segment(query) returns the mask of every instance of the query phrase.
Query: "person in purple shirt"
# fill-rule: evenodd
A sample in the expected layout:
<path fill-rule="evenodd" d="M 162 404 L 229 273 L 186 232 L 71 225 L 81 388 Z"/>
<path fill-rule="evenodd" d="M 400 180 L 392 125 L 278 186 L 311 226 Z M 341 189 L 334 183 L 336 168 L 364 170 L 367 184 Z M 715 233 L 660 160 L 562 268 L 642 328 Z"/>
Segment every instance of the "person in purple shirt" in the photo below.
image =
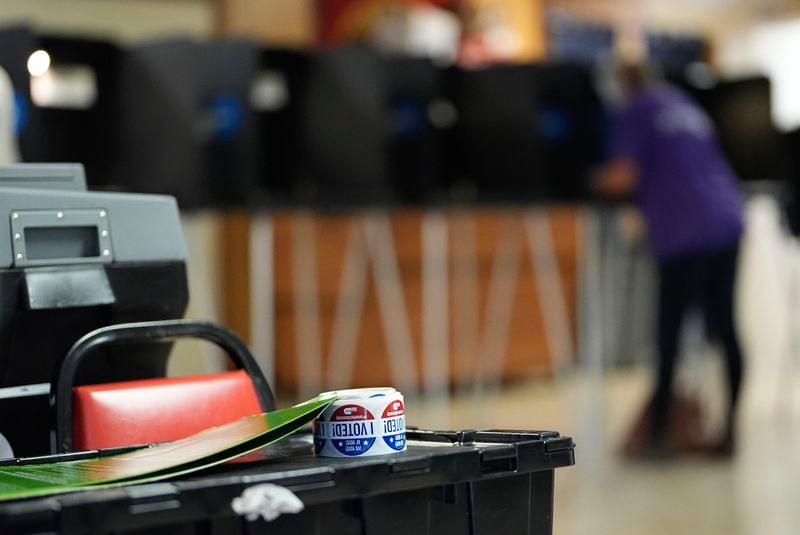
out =
<path fill-rule="evenodd" d="M 736 179 L 720 148 L 711 122 L 702 109 L 684 92 L 658 79 L 654 72 L 641 65 L 625 65 L 618 72 L 625 103 L 616 125 L 611 148 L 611 158 L 600 175 L 599 186 L 604 195 L 617 197 L 633 193 L 646 222 L 649 242 L 657 261 L 659 277 L 657 346 L 659 359 L 657 379 L 650 404 L 651 434 L 646 454 L 673 454 L 669 430 L 674 371 L 678 357 L 678 344 L 682 321 L 689 311 L 697 307 L 703 312 L 708 337 L 722 343 L 726 360 L 729 400 L 726 427 L 722 437 L 709 446 L 710 451 L 725 456 L 732 455 L 734 447 L 735 411 L 742 381 L 743 361 L 734 321 L 734 288 L 740 239 L 743 231 L 743 205 Z"/>

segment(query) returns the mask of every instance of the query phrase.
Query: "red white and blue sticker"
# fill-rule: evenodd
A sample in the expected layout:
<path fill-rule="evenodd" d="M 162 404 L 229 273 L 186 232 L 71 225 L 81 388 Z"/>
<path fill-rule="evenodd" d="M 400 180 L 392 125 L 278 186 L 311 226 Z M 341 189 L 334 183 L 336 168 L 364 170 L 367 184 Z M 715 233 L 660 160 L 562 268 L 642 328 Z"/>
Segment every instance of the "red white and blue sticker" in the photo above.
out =
<path fill-rule="evenodd" d="M 355 404 L 348 404 L 337 408 L 331 415 L 327 424 L 326 435 L 336 450 L 347 456 L 357 456 L 366 453 L 375 443 L 378 433 L 375 416 L 363 406 Z"/>
<path fill-rule="evenodd" d="M 402 400 L 394 400 L 385 409 L 381 417 L 382 437 L 385 443 L 391 448 L 396 451 L 404 451 L 406 444 L 406 432 L 404 412 L 404 406 Z"/>

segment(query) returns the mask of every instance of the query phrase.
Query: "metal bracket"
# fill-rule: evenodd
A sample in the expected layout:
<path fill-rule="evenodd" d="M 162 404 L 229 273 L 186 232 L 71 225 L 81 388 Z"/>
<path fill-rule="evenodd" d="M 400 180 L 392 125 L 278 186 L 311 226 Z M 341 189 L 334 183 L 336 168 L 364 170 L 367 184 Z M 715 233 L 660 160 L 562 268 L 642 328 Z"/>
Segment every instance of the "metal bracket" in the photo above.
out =
<path fill-rule="evenodd" d="M 94 209 L 48 210 L 21 210 L 13 211 L 10 215 L 10 227 L 14 267 L 48 266 L 61 264 L 112 263 L 114 258 L 108 214 L 106 210 L 101 208 Z M 97 231 L 97 240 L 98 248 L 96 256 L 79 256 L 62 258 L 30 259 L 28 255 L 25 231 L 34 228 L 69 228 L 72 227 L 95 227 Z"/>

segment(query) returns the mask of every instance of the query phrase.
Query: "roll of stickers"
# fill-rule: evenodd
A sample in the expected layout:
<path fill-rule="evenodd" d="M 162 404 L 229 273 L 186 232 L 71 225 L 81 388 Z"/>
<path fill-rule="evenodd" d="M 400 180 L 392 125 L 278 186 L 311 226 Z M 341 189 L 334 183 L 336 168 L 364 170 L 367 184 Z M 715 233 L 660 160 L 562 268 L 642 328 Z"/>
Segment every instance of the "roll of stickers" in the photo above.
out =
<path fill-rule="evenodd" d="M 315 450 L 318 455 L 328 457 L 349 457 L 381 455 L 403 452 L 406 448 L 406 432 L 403 397 L 401 393 L 390 387 L 345 390 L 337 391 L 338 399 L 328 407 L 314 423 L 314 436 Z"/>

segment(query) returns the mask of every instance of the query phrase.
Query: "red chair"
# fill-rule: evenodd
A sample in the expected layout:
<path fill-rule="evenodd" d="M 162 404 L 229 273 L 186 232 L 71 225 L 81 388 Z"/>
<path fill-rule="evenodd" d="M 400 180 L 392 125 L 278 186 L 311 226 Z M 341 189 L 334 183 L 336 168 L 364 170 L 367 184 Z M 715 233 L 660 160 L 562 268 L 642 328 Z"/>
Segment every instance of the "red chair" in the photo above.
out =
<path fill-rule="evenodd" d="M 51 401 L 56 417 L 56 448 L 58 453 L 170 441 L 185 437 L 210 427 L 230 422 L 245 416 L 273 410 L 275 406 L 273 394 L 259 367 L 244 343 L 233 332 L 211 323 L 189 320 L 168 320 L 151 322 L 123 324 L 98 329 L 81 338 L 69 351 L 57 369 Z M 162 341 L 186 337 L 200 338 L 216 343 L 226 351 L 239 369 L 228 372 L 171 378 L 159 378 L 73 387 L 76 372 L 83 359 L 100 346 L 111 344 Z"/>

